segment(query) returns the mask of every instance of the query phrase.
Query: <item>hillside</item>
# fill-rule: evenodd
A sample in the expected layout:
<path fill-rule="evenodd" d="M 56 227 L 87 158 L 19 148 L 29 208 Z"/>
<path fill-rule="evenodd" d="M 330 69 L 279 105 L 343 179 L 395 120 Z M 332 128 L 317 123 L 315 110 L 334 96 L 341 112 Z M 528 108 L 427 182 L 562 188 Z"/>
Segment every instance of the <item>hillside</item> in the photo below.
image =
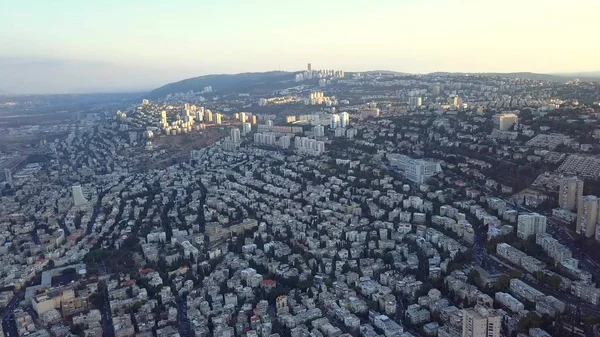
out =
<path fill-rule="evenodd" d="M 540 81 L 551 81 L 563 83 L 567 82 L 576 78 L 589 81 L 600 81 L 600 73 L 593 73 L 567 74 L 546 74 L 527 72 L 501 73 L 475 73 L 443 72 L 435 72 L 435 73 L 426 74 L 430 76 L 441 75 L 450 76 L 454 75 L 459 76 L 469 75 L 484 76 L 497 76 L 511 78 L 519 78 Z"/>
<path fill-rule="evenodd" d="M 554 74 L 554 75 L 572 78 L 576 78 L 588 80 L 593 80 L 600 81 L 600 71 L 592 71 L 588 72 L 584 72 L 564 73 L 560 73 Z"/>
<path fill-rule="evenodd" d="M 275 71 L 267 72 L 242 73 L 238 74 L 218 74 L 201 76 L 187 79 L 167 84 L 150 92 L 148 98 L 156 98 L 163 97 L 169 94 L 188 92 L 192 90 L 195 92 L 201 92 L 205 86 L 210 86 L 215 90 L 221 92 L 250 90 L 253 88 L 260 88 L 281 86 L 285 82 L 292 81 L 295 73 L 291 72 Z M 521 78 L 542 81 L 553 81 L 563 83 L 576 78 L 583 80 L 596 81 L 600 81 L 600 74 L 594 73 L 589 73 L 571 74 L 543 74 L 527 72 L 503 73 L 471 73 L 449 72 L 432 72 L 424 76 L 462 76 L 466 75 L 479 76 L 497 76 L 513 78 Z M 401 76 L 411 75 L 406 73 L 382 70 L 371 71 L 363 72 L 365 74 L 393 74 Z M 351 75 L 352 71 L 346 74 Z"/>
<path fill-rule="evenodd" d="M 388 75 L 405 76 L 414 75 L 409 73 L 404 72 L 400 72 L 387 70 L 373 70 L 371 71 L 366 71 L 361 73 L 364 74 L 381 74 Z"/>
<path fill-rule="evenodd" d="M 278 82 L 293 80 L 294 73 L 278 71 L 271 71 L 269 72 L 246 73 L 236 74 L 224 74 L 208 75 L 191 78 L 168 84 L 154 90 L 149 93 L 150 98 L 162 97 L 174 93 L 187 92 L 191 90 L 195 92 L 201 92 L 205 86 L 211 86 L 213 90 L 221 91 L 236 90 L 243 90 L 254 86 L 277 83 Z"/>

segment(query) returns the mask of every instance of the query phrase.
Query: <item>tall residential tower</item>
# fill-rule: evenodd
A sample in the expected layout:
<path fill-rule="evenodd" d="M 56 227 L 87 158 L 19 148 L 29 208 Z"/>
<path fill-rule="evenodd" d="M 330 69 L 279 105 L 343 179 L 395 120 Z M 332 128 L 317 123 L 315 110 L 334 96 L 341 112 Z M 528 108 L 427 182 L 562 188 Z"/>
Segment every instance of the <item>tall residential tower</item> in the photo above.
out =
<path fill-rule="evenodd" d="M 576 211 L 579 200 L 583 195 L 583 190 L 584 184 L 583 180 L 576 177 L 567 177 L 560 180 L 559 193 L 558 203 L 560 208 L 568 210 L 572 212 Z"/>
<path fill-rule="evenodd" d="M 597 226 L 600 219 L 600 198 L 596 196 L 589 195 L 580 198 L 578 206 L 577 221 L 576 232 L 585 236 L 588 237 L 596 236 L 597 239 L 599 235 L 596 235 Z"/>

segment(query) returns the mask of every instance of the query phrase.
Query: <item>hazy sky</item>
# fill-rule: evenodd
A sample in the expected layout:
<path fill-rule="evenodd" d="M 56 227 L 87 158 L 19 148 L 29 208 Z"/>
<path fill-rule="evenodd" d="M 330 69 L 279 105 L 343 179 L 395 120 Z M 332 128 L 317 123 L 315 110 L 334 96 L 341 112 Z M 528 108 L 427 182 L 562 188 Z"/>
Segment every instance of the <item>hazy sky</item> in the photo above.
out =
<path fill-rule="evenodd" d="M 550 73 L 600 70 L 600 0 L 239 0 L 0 0 L 0 92 L 29 93 L 141 90 L 150 89 L 168 82 L 204 74 L 275 70 L 301 70 L 309 60 L 315 68 L 332 68 L 353 71 L 382 69 L 419 73 L 436 71 L 491 72 L 528 71 Z"/>

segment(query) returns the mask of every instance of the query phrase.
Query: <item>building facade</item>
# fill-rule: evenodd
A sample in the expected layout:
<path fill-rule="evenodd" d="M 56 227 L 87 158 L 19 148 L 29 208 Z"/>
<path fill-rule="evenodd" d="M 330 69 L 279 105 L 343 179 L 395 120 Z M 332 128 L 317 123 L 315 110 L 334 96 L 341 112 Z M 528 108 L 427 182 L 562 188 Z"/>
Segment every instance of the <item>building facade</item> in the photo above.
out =
<path fill-rule="evenodd" d="M 476 307 L 464 310 L 463 312 L 462 337 L 500 337 L 501 323 L 501 316 L 494 310 L 487 309 L 482 307 Z"/>
<path fill-rule="evenodd" d="M 506 131 L 513 127 L 517 122 L 518 121 L 518 117 L 516 114 L 512 113 L 507 113 L 505 114 L 500 114 L 494 115 L 494 125 L 498 130 L 502 131 Z"/>
<path fill-rule="evenodd" d="M 580 198 L 578 205 L 578 210 L 576 232 L 585 236 L 588 237 L 596 236 L 596 240 L 600 238 L 596 234 L 596 229 L 597 225 L 600 220 L 600 198 L 595 196 L 588 195 Z"/>
<path fill-rule="evenodd" d="M 561 179 L 559 187 L 559 206 L 560 208 L 568 210 L 572 212 L 576 211 L 579 199 L 583 196 L 584 181 L 576 177 L 568 177 Z"/>
<path fill-rule="evenodd" d="M 536 213 L 530 213 L 526 214 L 520 214 L 518 217 L 517 232 L 517 236 L 522 239 L 526 240 L 530 237 L 540 233 L 546 233 L 547 217 Z"/>

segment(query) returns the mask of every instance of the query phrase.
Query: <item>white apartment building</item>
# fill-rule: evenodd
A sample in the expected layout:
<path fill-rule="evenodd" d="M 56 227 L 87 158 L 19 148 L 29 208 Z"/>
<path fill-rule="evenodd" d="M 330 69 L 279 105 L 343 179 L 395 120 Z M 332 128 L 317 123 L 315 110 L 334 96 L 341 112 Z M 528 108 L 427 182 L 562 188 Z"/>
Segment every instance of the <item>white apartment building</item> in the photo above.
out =
<path fill-rule="evenodd" d="M 536 213 L 528 213 L 526 214 L 520 214 L 518 217 L 517 232 L 517 236 L 522 239 L 526 240 L 530 237 L 539 233 L 545 233 L 547 224 L 547 217 Z"/>
<path fill-rule="evenodd" d="M 422 98 L 420 97 L 412 96 L 414 97 L 409 97 L 409 107 L 413 109 L 419 108 L 422 104 Z"/>
<path fill-rule="evenodd" d="M 507 293 L 502 292 L 498 292 L 496 293 L 495 294 L 495 300 L 505 307 L 512 311 L 513 312 L 517 313 L 525 309 L 523 303 L 511 295 Z"/>
<path fill-rule="evenodd" d="M 523 257 L 528 255 L 506 243 L 502 242 L 496 246 L 496 253 L 501 257 L 507 260 L 516 265 L 520 265 L 521 261 Z"/>
<path fill-rule="evenodd" d="M 511 293 L 529 301 L 534 302 L 539 299 L 545 297 L 545 294 L 539 291 L 525 283 L 519 279 L 513 278 L 510 282 L 510 288 Z"/>
<path fill-rule="evenodd" d="M 578 209 L 576 233 L 584 235 L 587 237 L 591 237 L 595 235 L 597 240 L 600 239 L 599 235 L 597 235 L 596 230 L 597 225 L 600 220 L 600 198 L 595 196 L 588 195 L 580 198 L 579 200 Z"/>
<path fill-rule="evenodd" d="M 284 149 L 288 149 L 290 147 L 291 143 L 291 138 L 288 136 L 283 136 L 279 138 L 278 142 L 278 146 Z"/>
<path fill-rule="evenodd" d="M 440 165 L 436 162 L 419 159 L 413 159 L 405 155 L 397 154 L 387 154 L 386 157 L 390 162 L 391 166 L 400 169 L 404 174 L 407 179 L 415 183 L 420 184 L 424 182 L 428 178 L 442 171 Z"/>
<path fill-rule="evenodd" d="M 271 146 L 275 146 L 278 145 L 277 141 L 277 137 L 275 134 L 271 133 L 255 133 L 254 136 L 254 142 L 258 144 Z"/>
<path fill-rule="evenodd" d="M 336 129 L 340 127 L 341 127 L 341 122 L 340 115 L 336 114 L 332 114 L 330 118 L 330 128 L 332 129 Z"/>
<path fill-rule="evenodd" d="M 567 177 L 562 179 L 561 179 L 559 187 L 559 206 L 560 208 L 568 210 L 572 212 L 576 211 L 579 199 L 583 196 L 584 181 L 576 177 Z"/>
<path fill-rule="evenodd" d="M 572 254 L 571 250 L 567 247 L 563 245 L 557 240 L 547 233 L 540 233 L 536 235 L 536 244 L 540 245 L 549 256 L 558 264 L 567 259 L 572 258 Z"/>
<path fill-rule="evenodd" d="M 251 132 L 251 123 L 244 123 L 243 126 L 243 134 L 245 135 Z"/>
<path fill-rule="evenodd" d="M 313 128 L 313 135 L 316 137 L 322 137 L 325 135 L 324 126 L 320 125 L 315 125 Z"/>
<path fill-rule="evenodd" d="M 231 141 L 236 144 L 239 144 L 241 141 L 240 130 L 236 128 L 232 128 L 234 129 L 231 129 L 230 134 Z"/>
<path fill-rule="evenodd" d="M 502 318 L 497 311 L 478 306 L 477 307 L 463 310 L 462 337 L 500 337 L 501 325 Z"/>
<path fill-rule="evenodd" d="M 325 152 L 325 143 L 322 141 L 318 141 L 314 139 L 311 139 L 307 137 L 296 137 L 294 141 L 295 148 L 298 153 L 303 154 L 315 155 L 319 155 Z"/>
<path fill-rule="evenodd" d="M 341 128 L 345 128 L 349 125 L 350 121 L 349 113 L 347 112 L 342 112 L 340 115 L 340 126 Z"/>

